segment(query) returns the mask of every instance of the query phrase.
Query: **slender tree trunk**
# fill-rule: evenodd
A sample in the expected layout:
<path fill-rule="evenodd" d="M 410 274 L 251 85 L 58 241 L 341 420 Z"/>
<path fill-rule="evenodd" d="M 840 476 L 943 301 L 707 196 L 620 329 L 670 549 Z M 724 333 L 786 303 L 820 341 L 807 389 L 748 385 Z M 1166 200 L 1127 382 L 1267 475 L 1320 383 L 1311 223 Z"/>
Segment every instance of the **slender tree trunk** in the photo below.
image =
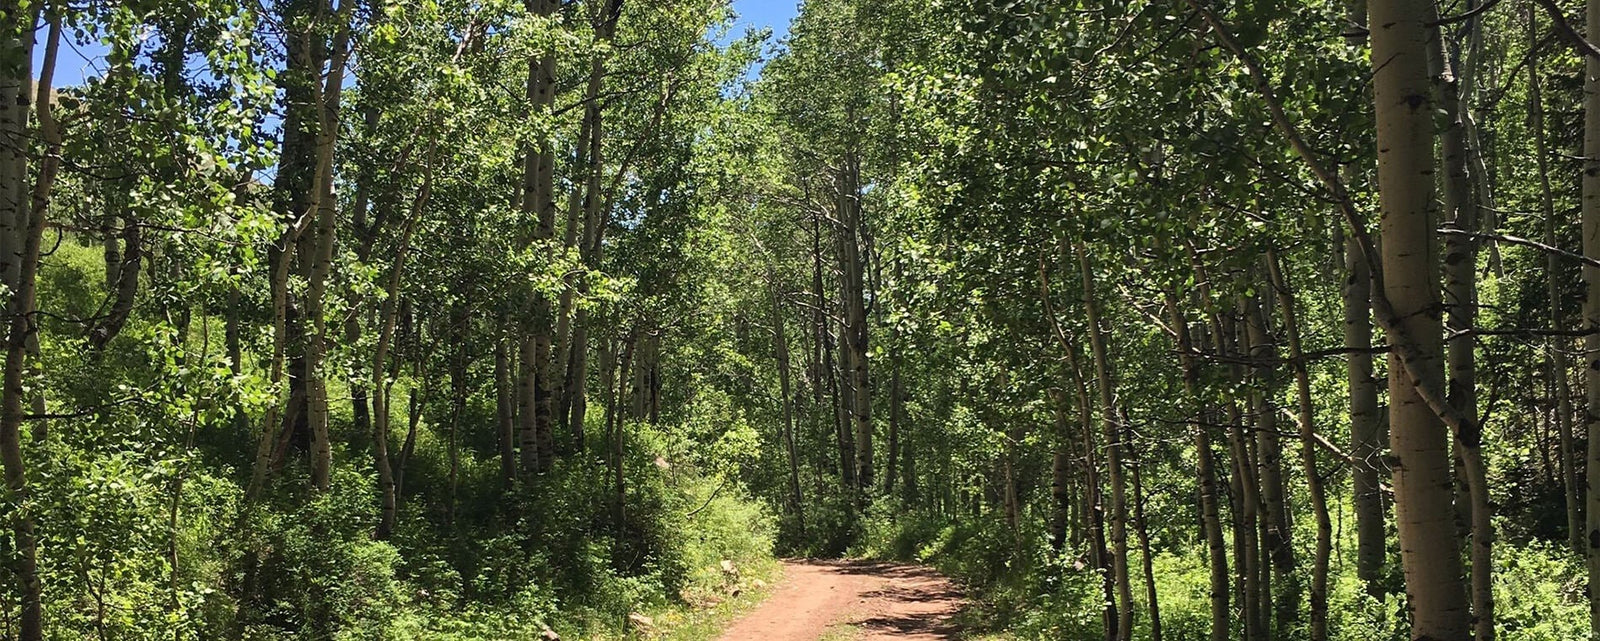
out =
<path fill-rule="evenodd" d="M 1094 438 L 1092 401 L 1081 365 L 1082 361 L 1079 346 L 1063 329 L 1056 318 L 1050 286 L 1048 264 L 1042 258 L 1039 270 L 1043 308 L 1063 352 L 1066 378 L 1072 383 L 1083 452 L 1084 492 L 1084 513 L 1092 541 L 1089 550 L 1091 564 L 1101 578 L 1102 594 L 1102 625 L 1107 641 L 1113 641 L 1119 637 L 1119 623 L 1121 619 L 1117 605 L 1115 580 L 1112 560 L 1107 550 L 1103 503 L 1098 468 L 1097 446 Z M 1063 439 L 1069 439 L 1064 398 L 1060 405 Z"/>
<path fill-rule="evenodd" d="M 780 402 L 783 419 L 782 434 L 788 461 L 790 499 L 801 537 L 805 538 L 805 526 L 804 505 L 800 482 L 798 456 L 794 434 L 795 428 L 793 401 L 791 390 L 791 371 L 788 338 L 782 311 L 782 300 L 779 294 L 776 273 L 771 273 L 769 277 L 775 345 L 775 355 L 780 381 Z"/>
<path fill-rule="evenodd" d="M 547 470 L 552 462 L 554 444 L 552 422 L 554 389 L 552 354 L 555 326 L 552 302 L 544 294 L 532 293 L 529 317 L 523 325 L 524 334 L 519 348 L 520 421 L 523 472 L 531 478 Z M 520 187 L 522 212 L 537 221 L 532 235 L 535 242 L 548 244 L 555 236 L 554 162 L 556 154 L 553 138 L 547 131 L 523 152 L 522 181 Z M 551 43 L 539 48 L 527 60 L 527 82 L 525 99 L 530 113 L 543 114 L 552 109 L 555 96 L 557 48 Z M 525 7 L 530 14 L 542 18 L 554 17 L 559 7 L 559 0 L 525 0 Z"/>
<path fill-rule="evenodd" d="M 467 364 L 469 356 L 467 352 L 468 317 L 464 310 L 457 317 L 455 353 L 451 367 L 452 398 L 450 420 L 447 436 L 448 468 L 448 489 L 446 507 L 446 527 L 455 527 L 461 463 L 460 459 L 459 434 L 462 418 L 465 413 L 470 390 L 468 378 Z"/>
<path fill-rule="evenodd" d="M 253 502 L 271 472 L 281 463 L 295 437 L 305 435 L 299 428 L 306 417 L 305 331 L 303 302 L 290 295 L 288 280 L 298 256 L 309 265 L 315 248 L 299 249 L 314 242 L 307 238 L 315 234 L 310 229 L 319 219 L 323 151 L 328 151 L 331 164 L 332 146 L 322 144 L 327 138 L 317 133 L 327 113 L 320 72 L 327 59 L 327 45 L 323 37 L 312 37 L 310 26 L 324 17 L 325 2 L 298 2 L 282 4 L 280 18 L 284 24 L 304 25 L 285 32 L 286 67 L 277 79 L 283 89 L 285 110 L 279 156 L 273 184 L 273 207 L 284 224 L 284 231 L 268 251 L 272 271 L 269 281 L 273 297 L 274 353 L 269 366 L 269 380 L 275 389 L 287 382 L 287 402 L 268 408 L 246 497 Z M 309 273 L 302 268 L 299 275 L 308 279 Z"/>
<path fill-rule="evenodd" d="M 611 451 L 610 443 L 615 429 L 619 409 L 617 400 L 618 392 L 620 346 L 618 341 L 609 336 L 605 336 L 602 343 L 603 347 L 600 358 L 603 408 L 602 458 L 609 472 Z"/>
<path fill-rule="evenodd" d="M 1130 466 L 1133 489 L 1133 502 L 1135 531 L 1141 553 L 1141 562 L 1145 587 L 1146 606 L 1150 622 L 1149 640 L 1154 641 L 1162 641 L 1162 632 L 1160 610 L 1149 531 L 1145 513 L 1145 499 L 1139 461 L 1135 460 Z"/>
<path fill-rule="evenodd" d="M 8 332 L 0 402 L 0 458 L 8 491 L 18 505 L 26 506 L 30 492 L 19 430 L 25 418 L 26 381 L 29 338 L 38 330 L 35 315 L 36 282 L 51 185 L 60 159 L 61 142 L 55 127 L 49 102 L 54 66 L 61 33 L 61 19 L 52 16 L 45 56 L 38 81 L 38 101 L 39 133 L 48 148 L 41 158 L 37 179 L 26 201 L 26 159 L 21 152 L 6 160 L 19 164 L 5 169 L 17 172 L 10 196 L 18 198 L 11 210 L 0 213 L 12 216 L 0 231 L 5 237 L 3 273 L 13 292 L 6 310 Z M 20 641 L 40 641 L 43 637 L 42 583 L 37 564 L 39 542 L 31 509 L 25 507 L 8 515 L 11 528 L 11 570 L 18 589 Z M 26 131 L 29 100 L 26 80 L 31 80 L 30 61 L 22 63 L 20 78 L 0 78 L 0 96 L 9 99 L 0 109 L 17 121 L 0 122 L 7 137 Z M 18 34 L 6 33 L 13 43 L 20 36 L 24 55 L 31 55 L 34 35 L 31 30 Z M 23 150 L 28 148 L 21 135 L 4 142 Z M 38 24 L 38 9 L 31 10 L 28 25 Z M 15 16 L 19 7 L 12 3 L 7 14 Z"/>
<path fill-rule="evenodd" d="M 1209 578 L 1209 600 L 1211 607 L 1210 640 L 1215 641 L 1225 641 L 1230 638 L 1231 626 L 1229 571 L 1227 564 L 1227 553 L 1221 520 L 1220 489 L 1217 480 L 1217 466 L 1210 433 L 1207 427 L 1198 426 L 1194 429 L 1197 451 L 1197 471 L 1200 477 L 1200 496 L 1202 511 L 1202 526 L 1208 552 Z"/>
<path fill-rule="evenodd" d="M 1020 496 L 1017 469 L 1017 458 L 1016 447 L 1023 437 L 1021 429 L 1014 428 L 1005 430 L 1005 444 L 1001 459 L 1002 467 L 1002 500 L 1007 526 L 1012 534 L 1013 544 L 1012 553 L 1017 555 L 1022 549 Z"/>
<path fill-rule="evenodd" d="M 309 242 L 301 244 L 301 250 L 310 249 L 311 255 L 301 257 L 306 269 L 308 282 L 305 311 L 311 322 L 304 349 L 306 384 L 306 409 L 312 444 L 311 482 L 314 488 L 324 492 L 330 489 L 332 461 L 331 441 L 328 429 L 329 409 L 324 361 L 328 347 L 329 331 L 324 306 L 328 281 L 333 269 L 333 252 L 337 223 L 334 195 L 334 154 L 339 128 L 345 62 L 349 54 L 350 36 L 349 18 L 352 3 L 347 0 L 341 4 L 336 20 L 337 34 L 334 39 L 327 82 L 318 96 L 317 104 L 321 111 L 317 136 L 317 155 L 312 208 L 316 215 Z"/>
<path fill-rule="evenodd" d="M 268 365 L 268 380 L 270 388 L 277 390 L 283 386 L 288 334 L 287 319 L 287 300 L 288 278 L 292 253 L 288 250 L 273 250 L 269 262 L 271 269 L 269 284 L 272 301 L 273 348 Z M 251 479 L 245 491 L 246 503 L 253 503 L 268 478 L 275 447 L 280 437 L 280 411 L 286 404 L 274 403 L 269 405 L 263 418 L 252 469 Z M 291 247 L 298 229 L 292 227 L 283 233 L 278 246 Z M 294 408 L 291 398 L 288 408 Z"/>
<path fill-rule="evenodd" d="M 237 377 L 244 373 L 244 364 L 243 335 L 245 328 L 242 316 L 240 287 L 231 285 L 227 295 L 224 325 L 224 339 L 226 355 L 229 362 L 230 374 Z M 232 417 L 233 437 L 248 441 L 250 434 L 248 413 L 240 409 L 236 409 Z"/>
<path fill-rule="evenodd" d="M 371 205 L 371 193 L 375 177 L 370 172 L 357 175 L 349 225 L 356 240 L 356 258 L 359 265 L 370 265 L 378 234 L 388 211 L 380 212 L 376 223 L 369 223 L 368 215 Z M 374 434 L 370 395 L 371 373 L 363 370 L 364 364 L 358 359 L 352 359 L 348 378 L 354 427 L 358 433 Z M 362 344 L 365 329 L 361 317 L 373 318 L 369 311 L 352 310 L 346 314 L 344 325 L 346 345 L 354 347 Z M 376 106 L 368 106 L 364 111 L 364 136 L 370 137 L 375 134 L 380 115 Z M 354 301 L 362 297 L 355 287 L 347 287 L 347 295 Z"/>
<path fill-rule="evenodd" d="M 852 406 L 847 379 L 849 368 L 845 361 L 849 355 L 843 344 L 843 330 L 841 329 L 838 339 L 839 357 L 841 362 L 835 367 L 831 342 L 828 350 L 825 354 L 825 362 L 830 373 L 830 390 L 833 401 L 834 429 L 841 483 L 848 494 L 856 486 L 856 470 L 853 456 L 854 448 L 848 408 Z"/>
<path fill-rule="evenodd" d="M 1381 462 L 1386 426 L 1379 414 L 1376 381 L 1373 374 L 1371 303 L 1372 275 L 1357 232 L 1353 231 L 1335 243 L 1342 254 L 1344 277 L 1341 288 L 1344 340 L 1348 351 L 1345 357 L 1348 406 L 1351 424 L 1350 447 L 1353 503 L 1357 534 L 1356 572 L 1369 595 L 1380 598 L 1385 591 L 1381 582 L 1387 555 L 1385 500 L 1379 483 L 1386 468 Z M 1346 16 L 1352 32 L 1368 27 L 1367 0 L 1346 0 Z M 1351 35 L 1346 38 L 1346 45 L 1356 52 L 1366 47 L 1365 35 Z M 1354 184 L 1357 178 L 1355 166 L 1345 165 L 1340 168 L 1347 184 Z M 1344 229 L 1336 224 L 1335 231 Z"/>
<path fill-rule="evenodd" d="M 1259 495 L 1259 482 L 1255 474 L 1257 467 L 1251 456 L 1250 439 L 1245 432 L 1245 417 L 1241 414 L 1238 401 L 1229 401 L 1228 406 L 1228 440 L 1232 463 L 1231 479 L 1235 509 L 1234 543 L 1246 641 L 1265 641 L 1268 637 L 1267 613 L 1270 599 L 1264 594 L 1260 579 L 1262 561 L 1259 556 L 1262 548 L 1258 539 L 1261 499 Z M 1214 314 L 1214 331 L 1219 337 L 1218 346 L 1223 355 L 1235 356 L 1242 354 L 1239 337 L 1245 328 L 1231 317 Z M 1243 384 L 1245 378 L 1242 366 L 1232 366 L 1230 377 L 1235 385 Z M 1265 411 L 1263 406 L 1251 406 L 1254 410 Z"/>
<path fill-rule="evenodd" d="M 1368 266 L 1354 237 L 1345 239 L 1344 250 L 1345 276 L 1342 288 L 1345 344 L 1350 351 L 1346 356 L 1346 368 L 1349 412 L 1351 419 L 1351 462 L 1357 545 L 1356 570 L 1369 595 L 1379 596 L 1384 592 L 1381 582 L 1387 551 L 1385 502 L 1381 491 L 1383 423 L 1379 414 L 1376 381 L 1373 374 L 1372 327 L 1370 316 L 1370 296 L 1371 280 Z"/>
<path fill-rule="evenodd" d="M 1070 488 L 1071 456 L 1068 443 L 1071 436 L 1068 404 L 1065 393 L 1059 390 L 1051 390 L 1050 395 L 1055 412 L 1057 427 L 1051 467 L 1051 509 L 1048 535 L 1052 553 L 1058 558 L 1065 549 L 1071 517 L 1073 499 Z"/>
<path fill-rule="evenodd" d="M 588 270 L 596 270 L 600 267 L 601 239 L 609 217 L 608 204 L 601 194 L 602 175 L 605 168 L 603 107 L 599 95 L 603 87 L 611 43 L 623 8 L 623 0 L 607 0 L 594 18 L 596 39 L 602 45 L 591 61 L 590 78 L 587 89 L 583 129 L 588 131 L 586 152 L 581 167 L 585 180 L 581 198 L 573 198 L 567 234 L 569 247 L 577 240 L 581 259 Z M 584 450 L 588 362 L 588 309 L 580 308 L 572 320 L 570 336 L 565 330 L 558 332 L 567 342 L 564 349 L 557 351 L 565 361 L 565 379 L 562 387 L 558 418 L 567 424 L 576 452 Z M 571 291 L 563 299 L 562 319 L 566 320 L 570 312 Z M 588 279 L 579 279 L 576 295 L 585 296 L 588 292 Z M 582 235 L 574 238 L 573 233 L 577 226 L 576 213 L 583 213 Z"/>
<path fill-rule="evenodd" d="M 628 379 L 632 377 L 629 410 L 617 425 L 612 439 L 614 475 L 614 507 L 617 521 L 621 523 L 625 517 L 626 482 L 625 475 L 625 453 L 626 426 L 629 421 L 642 421 L 646 416 L 648 373 L 650 369 L 649 356 L 649 339 L 645 331 L 637 329 L 629 336 L 624 352 L 622 368 L 625 375 L 622 379 L 622 390 L 630 389 Z"/>
<path fill-rule="evenodd" d="M 136 220 L 125 218 L 120 233 L 122 248 L 113 288 L 113 302 L 105 316 L 92 327 L 88 334 L 90 346 L 97 351 L 102 349 L 120 333 L 132 313 L 137 296 L 141 263 L 144 257 L 141 226 Z"/>
<path fill-rule="evenodd" d="M 423 413 L 432 396 L 434 380 L 429 378 L 424 380 L 420 391 L 414 386 L 408 390 L 407 406 L 407 432 L 403 442 L 398 460 L 393 463 L 396 500 L 400 500 L 404 495 L 404 484 L 409 462 L 415 450 L 416 440 Z M 421 378 L 421 364 L 417 363 L 412 376 L 417 379 Z M 399 367 L 392 371 L 397 377 Z"/>
<path fill-rule="evenodd" d="M 906 507 L 915 510 L 919 510 L 924 508 L 921 498 L 916 465 L 916 447 L 911 434 L 907 434 L 901 438 L 901 463 L 900 467 L 902 504 Z"/>
<path fill-rule="evenodd" d="M 1185 411 L 1188 416 L 1196 450 L 1198 485 L 1201 514 L 1201 528 L 1206 544 L 1210 575 L 1209 590 L 1211 641 L 1228 641 L 1230 634 L 1230 609 L 1226 547 L 1221 524 L 1215 457 L 1210 433 L 1205 425 L 1201 425 L 1200 401 L 1200 373 L 1195 356 L 1196 342 L 1190 333 L 1188 320 L 1178 305 L 1176 296 L 1169 293 L 1167 303 L 1176 337 L 1187 403 Z"/>
<path fill-rule="evenodd" d="M 864 229 L 861 203 L 859 161 L 854 154 L 848 154 L 839 177 L 840 188 L 837 208 L 840 221 L 837 242 L 841 280 L 843 324 L 841 330 L 841 352 L 846 369 L 845 385 L 848 390 L 848 428 L 853 432 L 854 476 L 858 504 L 873 487 L 874 472 L 873 427 L 871 417 L 871 393 L 868 359 L 868 337 L 862 240 Z"/>
<path fill-rule="evenodd" d="M 1586 401 L 1585 426 L 1588 437 L 1586 468 L 1586 498 L 1585 502 L 1587 566 L 1590 586 L 1600 586 L 1600 334 L 1589 334 L 1582 339 L 1586 362 L 1585 393 Z M 1585 135 L 1584 142 L 1581 209 L 1582 215 L 1583 253 L 1588 258 L 1600 258 L 1600 60 L 1585 55 L 1584 110 Z M 1600 268 L 1586 265 L 1581 269 L 1586 290 L 1583 325 L 1588 328 L 1600 327 Z M 1600 39 L 1600 0 L 1587 0 L 1586 34 L 1591 41 Z M 1592 587 L 1589 591 L 1592 629 L 1600 630 L 1600 590 Z"/>
<path fill-rule="evenodd" d="M 1311 641 L 1325 641 L 1328 637 L 1328 576 L 1333 534 L 1325 490 L 1316 455 L 1318 445 L 1314 422 L 1314 407 L 1309 373 L 1302 344 L 1295 299 L 1274 250 L 1269 249 L 1265 257 L 1272 286 L 1276 291 L 1287 337 L 1292 365 L 1295 377 L 1302 466 L 1306 476 L 1307 490 L 1316 524 L 1316 539 L 1310 591 L 1311 609 Z"/>
<path fill-rule="evenodd" d="M 1443 31 L 1435 26 L 1430 55 L 1430 70 L 1441 106 L 1449 122 L 1441 134 L 1441 152 L 1444 172 L 1444 203 L 1452 228 L 1469 233 L 1478 230 L 1479 208 L 1470 170 L 1465 107 L 1460 99 L 1459 59 L 1451 53 Z M 1476 278 L 1477 252 L 1476 242 L 1466 236 L 1451 235 L 1446 238 L 1445 269 L 1447 328 L 1452 336 L 1448 343 L 1448 400 L 1463 415 L 1477 417 L 1476 371 L 1473 334 L 1477 304 Z M 1478 641 L 1491 641 L 1494 635 L 1494 622 L 1492 586 L 1492 529 L 1486 473 L 1481 448 L 1482 434 L 1475 430 L 1457 435 L 1454 442 L 1460 475 L 1465 477 L 1468 501 L 1458 502 L 1458 511 L 1464 511 L 1470 528 L 1471 588 L 1475 635 Z"/>
<path fill-rule="evenodd" d="M 1447 428 L 1423 394 L 1443 388 L 1443 376 L 1435 236 L 1435 216 L 1430 204 L 1435 171 L 1433 159 L 1433 109 L 1427 71 L 1428 23 L 1434 7 L 1429 0 L 1403 0 L 1369 5 L 1378 148 L 1383 272 L 1387 275 L 1383 293 L 1399 332 L 1390 332 L 1390 342 L 1407 342 L 1390 355 L 1389 395 L 1392 452 L 1397 463 L 1395 474 L 1396 518 L 1412 618 L 1412 638 L 1418 641 L 1466 639 L 1469 616 L 1452 510 L 1453 481 Z"/>
<path fill-rule="evenodd" d="M 495 362 L 494 366 L 496 409 L 496 421 L 502 482 L 508 486 L 516 479 L 516 446 L 514 393 L 511 381 L 510 353 L 503 338 L 495 338 Z"/>
<path fill-rule="evenodd" d="M 17 64 L 0 67 L 0 279 L 9 287 L 14 287 L 20 275 L 30 213 L 31 190 L 29 169 L 33 134 L 30 122 L 35 95 L 29 95 L 33 74 L 32 63 L 42 5 L 35 5 L 24 10 L 19 0 L 5 0 L 0 9 L 10 19 L 3 25 L 5 50 L 17 52 Z"/>
<path fill-rule="evenodd" d="M 1573 549 L 1581 554 L 1585 549 L 1582 511 L 1582 490 L 1578 478 L 1572 421 L 1573 409 L 1571 400 L 1567 351 L 1570 342 L 1559 337 L 1549 337 L 1545 344 L 1550 356 L 1550 378 L 1554 409 L 1553 423 L 1557 436 L 1557 456 L 1565 506 L 1568 540 Z M 1557 220 L 1549 174 L 1549 163 L 1540 71 L 1538 15 L 1530 2 L 1527 8 L 1529 35 L 1528 72 L 1528 99 L 1529 127 L 1533 139 L 1540 190 L 1540 210 L 1544 221 L 1543 240 L 1546 245 L 1557 247 Z M 1546 270 L 1545 289 L 1550 327 L 1556 329 L 1567 327 L 1560 303 L 1559 275 L 1562 267 L 1560 257 L 1552 253 L 1546 255 Z"/>
<path fill-rule="evenodd" d="M 1108 641 L 1119 640 L 1121 633 L 1120 623 L 1122 619 L 1117 600 L 1117 584 L 1114 570 L 1115 562 L 1107 543 L 1106 512 L 1102 484 L 1100 480 L 1098 458 L 1095 454 L 1098 448 L 1093 427 L 1093 405 L 1082 368 L 1080 354 L 1075 349 L 1069 352 L 1074 387 L 1078 401 L 1078 419 L 1087 456 L 1085 467 L 1089 489 L 1090 517 L 1093 542 L 1091 549 L 1091 563 L 1101 578 L 1103 630 Z"/>
<path fill-rule="evenodd" d="M 533 339 L 525 336 L 518 341 L 518 365 L 517 388 L 518 417 L 517 430 L 520 470 L 524 477 L 531 479 L 538 472 L 541 458 L 536 436 L 536 403 L 537 405 L 535 343 Z"/>
<path fill-rule="evenodd" d="M 1105 334 L 1101 321 L 1095 289 L 1094 275 L 1089 256 L 1080 242 L 1074 246 L 1078 261 L 1083 285 L 1083 306 L 1089 328 L 1090 345 L 1099 389 L 1102 428 L 1105 432 L 1108 474 L 1112 493 L 1111 526 L 1112 567 L 1116 584 L 1119 615 L 1117 630 L 1117 641 L 1129 641 L 1132 635 L 1133 607 L 1127 555 L 1127 498 L 1122 466 L 1123 430 L 1119 424 L 1115 398 L 1115 391 Z"/>
<path fill-rule="evenodd" d="M 882 491 L 886 497 L 892 494 L 897 477 L 897 469 L 900 462 L 901 451 L 900 434 L 904 404 L 904 390 L 901 370 L 903 366 L 901 360 L 902 356 L 898 350 L 898 340 L 895 339 L 896 349 L 891 355 L 893 361 L 890 385 L 890 412 L 887 437 L 887 456 Z"/>
<path fill-rule="evenodd" d="M 1246 535 L 1244 530 L 1243 501 L 1243 486 L 1233 455 L 1232 425 L 1239 419 L 1239 411 L 1236 405 L 1230 405 L 1226 410 L 1220 407 L 1211 407 L 1205 422 L 1228 434 L 1225 463 L 1227 467 L 1226 484 L 1228 512 L 1227 526 L 1235 564 L 1231 578 L 1230 589 L 1238 601 L 1240 638 L 1246 641 L 1256 641 L 1252 636 L 1255 632 L 1255 614 L 1258 604 L 1256 597 L 1245 583 L 1245 577 L 1250 574 L 1252 560 L 1247 554 Z"/>
<path fill-rule="evenodd" d="M 1270 628 L 1281 636 L 1291 627 L 1299 612 L 1300 588 L 1293 548 L 1286 489 L 1282 468 L 1282 444 L 1277 421 L 1277 409 L 1270 391 L 1277 389 L 1274 372 L 1266 364 L 1255 367 L 1256 389 L 1252 394 L 1252 403 L 1255 407 L 1255 437 L 1259 460 L 1258 475 L 1262 505 L 1262 546 L 1271 564 L 1263 564 L 1263 594 L 1276 605 L 1274 612 L 1275 627 Z M 1268 330 L 1267 314 L 1254 299 L 1247 301 L 1246 315 L 1248 350 L 1251 358 L 1263 363 L 1277 359 L 1277 351 L 1274 340 Z M 1274 583 L 1281 583 L 1282 592 L 1274 597 L 1272 587 Z"/>
<path fill-rule="evenodd" d="M 376 540 L 386 540 L 392 535 L 397 521 L 398 503 L 398 483 L 394 469 L 390 461 L 388 442 L 390 431 L 390 392 L 392 383 L 389 379 L 389 355 L 399 314 L 399 290 L 412 235 L 429 198 L 431 187 L 431 161 L 430 157 L 429 177 L 425 179 L 414 202 L 413 209 L 402 231 L 395 252 L 378 318 L 378 335 L 370 366 L 373 416 L 371 424 L 375 467 L 377 471 L 381 499 L 379 521 L 373 536 Z"/>

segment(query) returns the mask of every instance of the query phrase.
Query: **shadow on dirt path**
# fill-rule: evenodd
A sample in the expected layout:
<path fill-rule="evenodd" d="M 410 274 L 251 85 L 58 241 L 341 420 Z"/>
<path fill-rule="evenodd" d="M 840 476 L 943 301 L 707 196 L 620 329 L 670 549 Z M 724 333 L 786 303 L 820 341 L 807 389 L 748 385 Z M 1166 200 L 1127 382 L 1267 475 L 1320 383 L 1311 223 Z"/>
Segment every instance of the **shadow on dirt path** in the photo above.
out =
<path fill-rule="evenodd" d="M 784 579 L 765 603 L 727 629 L 720 641 L 814 641 L 832 633 L 829 639 L 950 641 L 959 638 L 955 618 L 967 604 L 959 590 L 949 580 L 928 567 L 881 562 L 853 560 L 792 560 L 784 562 Z"/>

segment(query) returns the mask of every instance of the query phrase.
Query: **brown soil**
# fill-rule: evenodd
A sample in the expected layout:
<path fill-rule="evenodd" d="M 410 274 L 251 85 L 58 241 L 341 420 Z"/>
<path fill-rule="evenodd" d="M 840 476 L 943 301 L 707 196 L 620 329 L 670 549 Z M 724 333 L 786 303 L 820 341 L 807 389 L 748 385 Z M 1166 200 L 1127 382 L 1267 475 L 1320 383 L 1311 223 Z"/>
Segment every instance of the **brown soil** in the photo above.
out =
<path fill-rule="evenodd" d="M 863 561 L 827 561 L 798 560 L 785 562 L 784 579 L 764 604 L 729 628 L 720 641 L 815 641 L 832 631 L 852 640 L 941 640 L 958 638 L 953 618 L 965 603 L 958 589 L 947 579 L 927 567 Z"/>

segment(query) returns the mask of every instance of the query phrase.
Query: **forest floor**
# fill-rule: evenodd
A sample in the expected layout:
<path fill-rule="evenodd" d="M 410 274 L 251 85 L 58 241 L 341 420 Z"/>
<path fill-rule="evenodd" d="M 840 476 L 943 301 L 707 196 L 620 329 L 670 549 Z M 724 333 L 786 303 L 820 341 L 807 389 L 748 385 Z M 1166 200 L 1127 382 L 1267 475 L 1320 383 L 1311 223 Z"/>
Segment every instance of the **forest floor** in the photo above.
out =
<path fill-rule="evenodd" d="M 784 561 L 784 578 L 764 603 L 728 628 L 719 641 L 866 641 L 887 639 L 928 641 L 960 638 L 955 616 L 967 605 L 962 593 L 949 579 L 924 566 L 855 560 L 833 561 L 813 560 Z"/>

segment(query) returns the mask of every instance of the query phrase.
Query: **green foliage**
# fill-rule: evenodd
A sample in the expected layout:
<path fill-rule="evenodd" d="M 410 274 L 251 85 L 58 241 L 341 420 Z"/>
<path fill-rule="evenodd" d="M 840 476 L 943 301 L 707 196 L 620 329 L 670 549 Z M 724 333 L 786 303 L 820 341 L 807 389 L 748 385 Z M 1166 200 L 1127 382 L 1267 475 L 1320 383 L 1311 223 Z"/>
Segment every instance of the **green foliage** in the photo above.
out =
<path fill-rule="evenodd" d="M 1587 603 L 1583 592 L 1586 579 L 1582 565 L 1556 544 L 1538 543 L 1522 547 L 1497 546 L 1495 586 L 1497 629 L 1500 638 L 1518 641 L 1551 641 L 1584 637 L 1589 628 Z"/>
<path fill-rule="evenodd" d="M 1373 586 L 1355 578 L 1347 377 L 1343 236 L 1329 202 L 1344 197 L 1376 221 L 1369 57 L 1343 1 L 1205 3 L 1212 21 L 1178 2 L 808 0 L 780 43 L 764 31 L 736 35 L 728 2 L 397 0 L 379 3 L 137 2 L 6 6 L 0 90 L 29 86 L 21 53 L 59 19 L 68 50 L 104 52 L 27 116 L 7 92 L 0 206 L 25 202 L 46 220 L 36 306 L 13 318 L 15 283 L 0 298 L 22 384 L 5 388 L 12 450 L 0 513 L 35 530 L 48 638 L 446 639 L 615 638 L 630 635 L 628 615 L 648 611 L 706 638 L 725 598 L 772 571 L 772 554 L 857 555 L 930 562 L 967 584 L 979 601 L 971 623 L 1027 638 L 1098 639 L 1105 570 L 1090 566 L 1088 510 L 1108 510 L 1110 436 L 1142 481 L 1128 558 L 1138 612 L 1147 553 L 1168 639 L 1201 638 L 1210 627 L 1208 552 L 1199 526 L 1196 431 L 1211 442 L 1231 570 L 1250 470 L 1262 470 L 1268 415 L 1276 419 L 1296 566 L 1275 585 L 1301 609 L 1277 634 L 1306 637 L 1314 518 L 1305 476 L 1313 466 L 1333 495 L 1332 638 L 1395 641 L 1408 637 L 1403 574 L 1393 558 Z M 1585 635 L 1583 569 L 1567 549 L 1551 356 L 1576 341 L 1519 330 L 1577 324 L 1582 281 L 1575 265 L 1519 243 L 1479 245 L 1478 385 L 1495 522 L 1499 638 L 1564 641 Z M 1542 17 L 1470 1 L 1484 11 L 1441 32 L 1462 82 L 1486 228 L 1577 248 L 1578 174 L 1556 157 L 1540 172 L 1536 151 L 1580 148 L 1582 57 L 1555 44 Z M 1305 347 L 1313 444 L 1299 442 L 1282 309 L 1263 272 L 1269 250 L 1286 277 Z M 1345 184 L 1330 191 L 1272 128 L 1275 106 Z M 0 564 L 0 637 L 11 638 L 22 585 L 15 562 Z M 312 482 L 322 409 L 332 450 L 329 488 Z M 9 276 L 25 215 L 5 208 L 0 240 Z M 19 562 L 24 528 L 0 528 L 0 554 Z M 1228 24 L 1266 82 L 1217 41 Z M 1269 345 L 1239 335 L 1251 308 L 1260 308 Z M 1064 553 L 1049 549 L 1059 511 L 1073 516 Z M 393 531 L 383 526 L 384 480 L 395 478 Z M 1534 88 L 1544 88 L 1545 131 L 1528 118 Z M 545 429 L 549 452 L 524 441 L 523 423 Z M 389 401 L 385 433 L 370 414 L 377 391 Z M 1090 356 L 1089 337 L 1104 337 L 1105 363 Z"/>

